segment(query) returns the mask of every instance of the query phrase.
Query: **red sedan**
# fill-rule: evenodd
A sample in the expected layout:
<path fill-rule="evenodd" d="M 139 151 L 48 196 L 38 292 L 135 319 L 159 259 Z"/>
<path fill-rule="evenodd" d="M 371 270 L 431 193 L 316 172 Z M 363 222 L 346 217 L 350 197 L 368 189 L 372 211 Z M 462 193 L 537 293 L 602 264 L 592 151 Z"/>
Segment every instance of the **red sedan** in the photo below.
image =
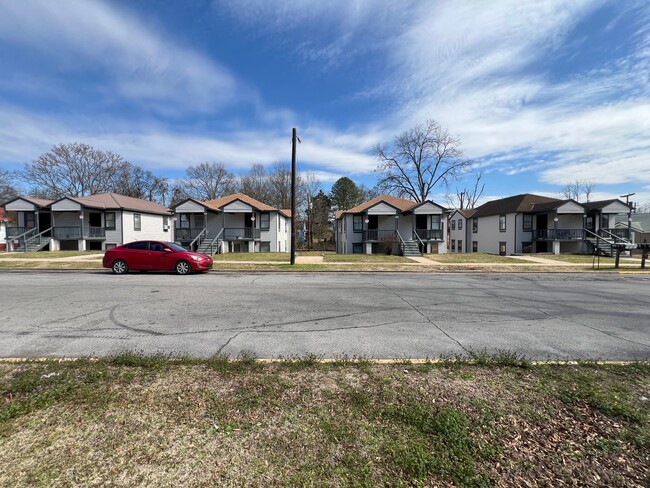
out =
<path fill-rule="evenodd" d="M 188 251 L 184 248 L 174 243 L 161 241 L 137 241 L 106 250 L 103 260 L 103 266 L 112 270 L 116 274 L 123 274 L 131 270 L 141 270 L 174 271 L 180 275 L 188 274 L 193 271 L 199 272 L 206 271 L 212 268 L 213 264 L 212 258 L 204 254 Z"/>

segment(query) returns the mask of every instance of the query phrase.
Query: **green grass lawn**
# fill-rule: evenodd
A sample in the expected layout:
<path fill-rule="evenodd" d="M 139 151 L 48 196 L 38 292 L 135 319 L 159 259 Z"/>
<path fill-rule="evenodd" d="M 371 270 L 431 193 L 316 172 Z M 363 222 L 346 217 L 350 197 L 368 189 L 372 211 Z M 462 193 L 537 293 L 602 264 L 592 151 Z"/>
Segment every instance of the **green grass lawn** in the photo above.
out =
<path fill-rule="evenodd" d="M 329 254 L 324 257 L 324 261 L 328 263 L 350 262 L 359 263 L 403 263 L 414 262 L 406 257 L 396 255 L 376 254 Z"/>
<path fill-rule="evenodd" d="M 442 263 L 506 263 L 523 264 L 522 261 L 510 257 L 494 255 L 485 253 L 447 253 L 443 254 L 427 254 L 423 257 Z"/>
<path fill-rule="evenodd" d="M 0 486 L 25 487 L 72 486 L 369 486 L 648 486 L 650 475 L 648 455 L 650 445 L 649 364 L 606 366 L 593 364 L 533 366 L 524 359 L 505 353 L 492 357 L 478 355 L 473 362 L 374 364 L 363 360 L 320 363 L 313 356 L 282 363 L 261 363 L 249 357 L 233 360 L 218 356 L 202 360 L 128 354 L 101 360 L 0 363 Z"/>
<path fill-rule="evenodd" d="M 262 252 L 258 252 L 254 253 L 232 253 L 216 254 L 212 256 L 214 261 L 262 261 L 285 262 L 290 262 L 290 253 L 268 252 L 270 253 Z"/>
<path fill-rule="evenodd" d="M 102 256 L 104 251 L 40 251 L 38 252 L 30 252 L 26 253 L 20 252 L 0 253 L 0 258 L 41 259 L 49 259 L 80 256 L 95 255 Z"/>

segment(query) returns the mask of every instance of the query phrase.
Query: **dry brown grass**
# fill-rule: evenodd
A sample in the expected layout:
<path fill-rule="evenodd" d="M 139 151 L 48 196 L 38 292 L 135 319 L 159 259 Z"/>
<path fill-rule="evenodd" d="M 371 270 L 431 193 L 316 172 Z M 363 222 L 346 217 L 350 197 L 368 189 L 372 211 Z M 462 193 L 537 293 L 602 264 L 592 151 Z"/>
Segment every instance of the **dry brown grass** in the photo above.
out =
<path fill-rule="evenodd" d="M 365 486 L 433 485 L 442 486 L 508 486 L 541 485 L 642 486 L 650 481 L 650 419 L 642 396 L 650 397 L 650 369 L 647 365 L 615 366 L 511 366 L 486 362 L 483 366 L 454 363 L 439 365 L 376 365 L 364 363 L 315 364 L 311 359 L 293 363 L 263 364 L 250 361 L 230 362 L 225 359 L 170 361 L 130 358 L 126 360 L 71 363 L 0 363 L 0 387 L 5 400 L 0 415 L 0 486 L 286 486 L 290 485 Z"/>

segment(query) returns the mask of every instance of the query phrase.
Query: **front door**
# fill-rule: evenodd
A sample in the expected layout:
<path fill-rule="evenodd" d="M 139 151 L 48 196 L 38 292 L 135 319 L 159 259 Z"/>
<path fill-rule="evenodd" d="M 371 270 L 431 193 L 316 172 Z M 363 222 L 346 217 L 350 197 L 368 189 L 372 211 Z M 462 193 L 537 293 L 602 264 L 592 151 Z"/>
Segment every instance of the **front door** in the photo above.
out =
<path fill-rule="evenodd" d="M 427 223 L 427 215 L 416 215 L 415 222 L 416 231 L 417 230 L 424 230 L 428 228 Z"/>
<path fill-rule="evenodd" d="M 39 213 L 39 232 L 43 232 L 51 227 L 51 213 Z M 49 237 L 51 234 L 51 232 L 48 232 L 43 235 Z"/>

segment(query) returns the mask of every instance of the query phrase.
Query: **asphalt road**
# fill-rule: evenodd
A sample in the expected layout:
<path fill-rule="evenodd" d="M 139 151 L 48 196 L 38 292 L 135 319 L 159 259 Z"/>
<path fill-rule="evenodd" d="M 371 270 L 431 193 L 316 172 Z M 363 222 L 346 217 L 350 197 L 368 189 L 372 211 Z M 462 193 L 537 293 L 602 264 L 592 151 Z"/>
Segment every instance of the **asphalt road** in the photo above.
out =
<path fill-rule="evenodd" d="M 650 276 L 571 274 L 500 274 L 318 273 L 216 273 L 186 276 L 132 273 L 121 277 L 107 272 L 29 272 L 0 272 L 0 357 L 61 357 L 102 356 L 127 351 L 186 354 L 203 358 L 220 352 L 234 357 L 244 353 L 264 358 L 315 355 L 327 357 L 354 356 L 373 358 L 434 358 L 476 351 L 513 351 L 535 360 L 557 359 L 650 360 Z"/>

